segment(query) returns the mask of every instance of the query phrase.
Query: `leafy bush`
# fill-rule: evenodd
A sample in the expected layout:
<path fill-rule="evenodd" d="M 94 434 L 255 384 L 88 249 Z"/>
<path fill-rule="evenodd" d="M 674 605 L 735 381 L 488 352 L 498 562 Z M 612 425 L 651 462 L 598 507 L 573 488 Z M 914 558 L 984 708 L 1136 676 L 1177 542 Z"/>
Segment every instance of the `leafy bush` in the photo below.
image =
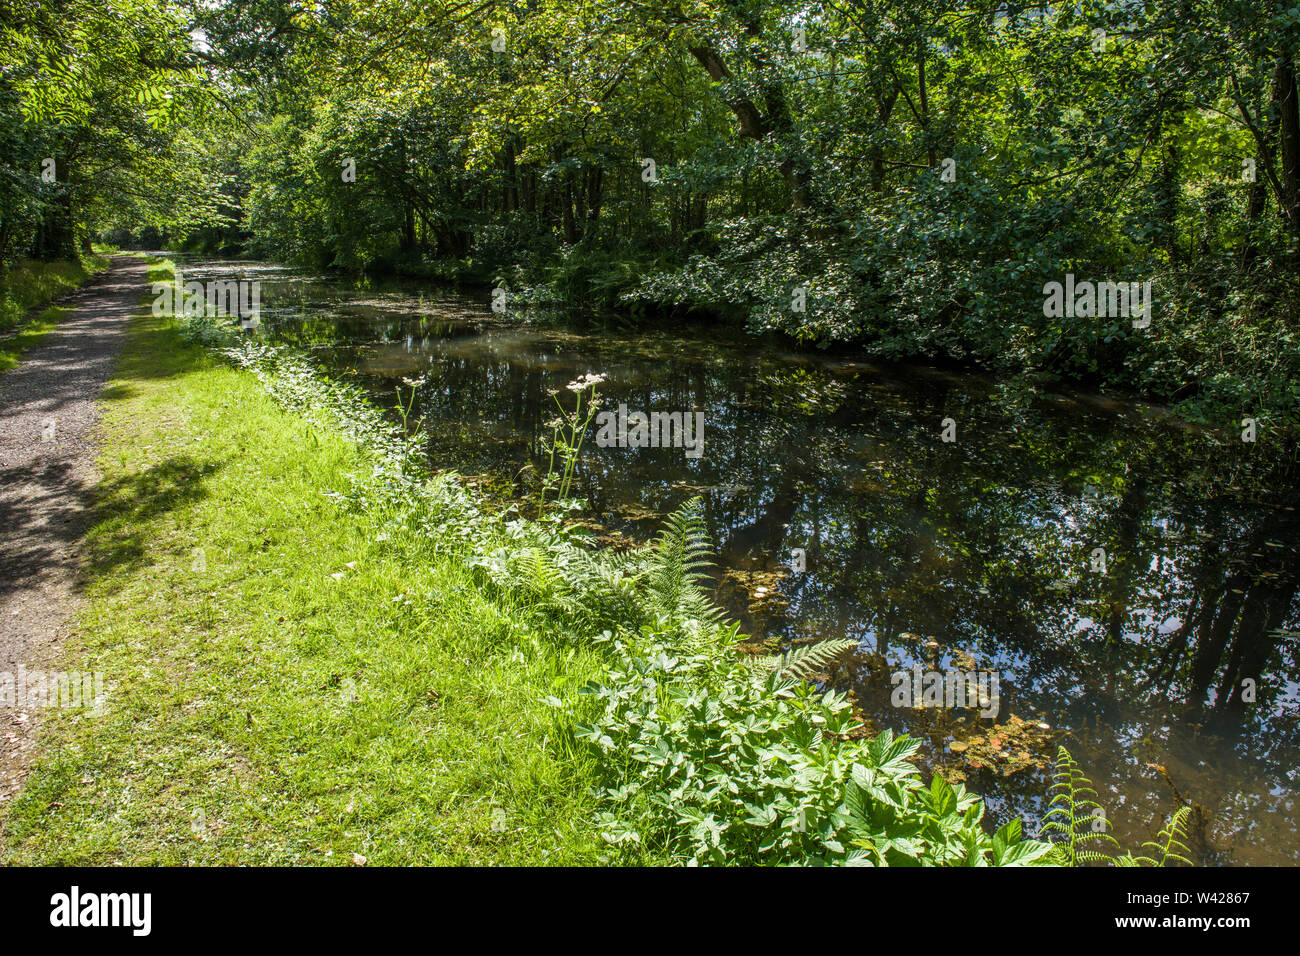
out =
<path fill-rule="evenodd" d="M 856 643 L 845 639 L 793 650 L 780 658 L 747 659 L 738 651 L 738 626 L 724 624 L 701 590 L 706 547 L 698 499 L 668 519 L 663 535 L 634 558 L 622 558 L 622 574 L 640 582 L 639 619 L 594 638 L 612 661 L 606 680 L 585 688 L 586 701 L 553 702 L 574 720 L 576 736 L 597 752 L 604 780 L 601 832 L 612 845 L 685 864 L 734 864 L 967 865 L 1031 863 L 1045 856 L 1049 846 L 1021 839 L 1018 820 L 989 837 L 982 828 L 983 806 L 978 798 L 936 776 L 927 789 L 909 759 L 920 743 L 886 733 L 867 741 L 852 739 L 859 726 L 846 695 L 817 688 L 806 680 L 828 661 Z"/>
<path fill-rule="evenodd" d="M 685 626 L 677 629 L 601 635 L 613 661 L 606 682 L 586 688 L 598 711 L 576 726 L 576 734 L 599 753 L 606 783 L 600 820 L 603 837 L 616 846 L 643 844 L 655 855 L 686 864 L 1010 865 L 1038 862 L 1050 847 L 1021 839 L 1018 819 L 990 837 L 981 826 L 984 809 L 979 798 L 935 776 L 927 789 L 909 759 L 920 742 L 886 732 L 867 741 L 850 739 L 858 725 L 846 696 L 799 681 L 785 681 L 781 666 L 759 674 L 730 647 L 734 629 Z M 581 705 L 569 708 L 576 722 L 585 717 Z"/>

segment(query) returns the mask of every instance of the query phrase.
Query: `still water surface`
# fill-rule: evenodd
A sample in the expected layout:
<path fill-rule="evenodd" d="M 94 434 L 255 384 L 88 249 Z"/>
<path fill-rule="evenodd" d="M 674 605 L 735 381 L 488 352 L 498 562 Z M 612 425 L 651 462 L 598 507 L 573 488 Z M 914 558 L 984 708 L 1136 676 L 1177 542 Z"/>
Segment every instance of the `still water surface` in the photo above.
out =
<path fill-rule="evenodd" d="M 321 364 L 353 376 L 389 407 L 401 378 L 431 373 L 412 410 L 424 422 L 431 465 L 477 476 L 498 494 L 524 494 L 546 468 L 539 444 L 556 410 L 549 392 L 586 373 L 603 373 L 605 408 L 704 413 L 704 453 L 693 459 L 680 448 L 599 448 L 588 436 L 577 476 L 592 520 L 611 540 L 649 538 L 664 514 L 700 495 L 719 560 L 718 598 L 756 639 L 784 643 L 851 635 L 861 648 L 827 677 L 854 694 L 869 727 L 910 732 L 924 740 L 923 764 L 987 796 L 991 820 L 1040 818 L 1057 743 L 1069 748 L 1099 791 L 1109 833 L 1136 850 L 1182 801 L 1198 807 L 1191 849 L 1202 864 L 1300 863 L 1295 793 L 1300 740 L 1298 705 L 1300 466 L 1294 447 L 1197 430 L 1147 406 L 1077 394 L 1015 391 L 979 377 L 805 353 L 748 337 L 688 328 L 629 330 L 587 316 L 539 323 L 493 314 L 483 301 L 393 283 L 367 287 L 257 262 L 183 261 L 186 279 L 239 278 L 261 280 L 263 336 L 308 348 Z M 894 673 L 915 667 L 997 673 L 997 716 L 983 720 L 975 710 L 893 707 Z"/>

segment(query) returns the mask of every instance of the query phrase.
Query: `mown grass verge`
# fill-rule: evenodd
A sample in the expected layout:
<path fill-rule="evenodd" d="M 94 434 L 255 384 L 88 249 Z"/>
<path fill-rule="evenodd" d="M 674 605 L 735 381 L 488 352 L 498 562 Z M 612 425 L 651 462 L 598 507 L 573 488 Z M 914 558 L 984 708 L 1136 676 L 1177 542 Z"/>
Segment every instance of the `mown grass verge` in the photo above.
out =
<path fill-rule="evenodd" d="M 41 312 L 16 331 L 8 334 L 0 334 L 0 372 L 4 372 L 18 365 L 23 355 L 37 344 L 73 311 L 66 307 L 51 306 Z"/>
<path fill-rule="evenodd" d="M 598 672 L 596 652 L 546 639 L 523 625 L 507 600 L 488 597 L 470 581 L 472 571 L 380 507 L 346 507 L 328 497 L 374 466 L 364 451 L 326 426 L 277 407 L 252 376 L 215 361 L 156 317 L 135 317 L 118 374 L 106 394 L 98 522 L 90 535 L 89 599 L 62 666 L 107 674 L 105 714 L 46 710 L 39 758 L 5 818 L 7 862 L 22 864 L 408 864 L 577 863 L 597 860 L 603 849 L 593 833 L 592 759 L 571 744 L 546 696 L 565 696 Z"/>

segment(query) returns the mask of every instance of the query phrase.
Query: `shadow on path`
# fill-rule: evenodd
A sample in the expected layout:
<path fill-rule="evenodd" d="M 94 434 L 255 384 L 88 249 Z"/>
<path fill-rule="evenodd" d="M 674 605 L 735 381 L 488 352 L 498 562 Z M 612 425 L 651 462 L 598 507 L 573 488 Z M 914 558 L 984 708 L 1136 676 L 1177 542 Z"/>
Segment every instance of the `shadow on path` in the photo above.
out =
<path fill-rule="evenodd" d="M 106 512 L 144 519 L 176 504 L 202 496 L 202 476 L 216 467 L 178 456 L 142 472 L 101 485 L 95 466 L 98 405 L 126 338 L 128 324 L 148 290 L 148 263 L 134 257 L 114 256 L 110 267 L 60 303 L 73 311 L 14 367 L 0 376 L 0 672 L 15 673 L 21 664 L 33 670 L 56 658 L 78 606 L 80 576 L 86 565 L 84 541 L 97 502 L 108 508 Z M 0 805 L 9 800 L 19 785 L 30 754 L 36 716 L 0 702 Z M 96 561 L 95 571 L 143 558 L 140 544 L 129 541 Z M 119 398 L 130 392 L 127 385 L 114 388 Z"/>

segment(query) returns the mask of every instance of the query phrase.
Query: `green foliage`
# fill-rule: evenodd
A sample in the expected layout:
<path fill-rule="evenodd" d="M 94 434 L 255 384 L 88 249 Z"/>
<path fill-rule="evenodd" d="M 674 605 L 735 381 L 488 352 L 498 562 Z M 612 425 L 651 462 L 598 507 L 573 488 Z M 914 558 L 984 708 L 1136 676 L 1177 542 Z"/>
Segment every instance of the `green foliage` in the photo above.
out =
<path fill-rule="evenodd" d="M 720 611 L 706 598 L 703 586 L 707 578 L 705 570 L 710 564 L 707 534 L 700 498 L 692 498 L 682 509 L 666 517 L 664 528 L 653 548 L 648 573 L 652 616 L 656 618 L 701 620 L 715 622 L 720 618 Z"/>
<path fill-rule="evenodd" d="M 389 511 L 404 529 L 475 568 L 485 589 L 511 605 L 520 628 L 600 652 L 605 673 L 568 699 L 547 699 L 594 761 L 600 788 L 597 824 L 604 840 L 622 860 L 650 859 L 685 864 L 1016 865 L 1044 863 L 1051 846 L 1023 838 L 1015 820 L 991 836 L 984 831 L 982 801 L 937 777 L 927 787 L 909 759 L 919 742 L 885 733 L 868 740 L 854 739 L 859 726 L 847 696 L 808 681 L 854 642 L 831 641 L 757 661 L 741 653 L 738 626 L 725 623 L 707 595 L 708 542 L 698 499 L 668 517 L 659 538 L 639 550 L 620 553 L 595 550 L 581 534 L 546 523 L 490 516 L 448 476 L 421 475 L 411 444 L 352 386 L 327 379 L 290 350 L 239 339 L 237 330 L 205 318 L 187 320 L 187 333 L 251 372 L 277 401 L 362 443 L 374 459 L 370 473 L 354 475 L 352 493 L 335 496 L 342 504 Z"/>
<path fill-rule="evenodd" d="M 0 272 L 0 333 L 17 327 L 30 310 L 45 304 L 80 285 L 94 273 L 107 267 L 107 260 L 99 257 L 90 257 L 85 263 L 79 260 L 44 262 L 29 260 L 21 261 Z"/>
<path fill-rule="evenodd" d="M 193 40 L 180 8 L 157 0 L 64 0 L 50 4 L 5 7 L 0 32 L 0 264 L 30 255 L 45 260 L 74 258 L 88 234 L 127 222 L 136 230 L 153 225 L 185 230 L 213 221 L 230 221 L 219 211 L 227 171 L 210 161 L 210 91 L 199 90 L 206 78 L 191 48 Z"/>
<path fill-rule="evenodd" d="M 849 640 L 828 641 L 755 662 L 739 654 L 737 627 L 724 624 L 704 593 L 707 546 L 698 499 L 668 517 L 660 537 L 644 551 L 639 577 L 645 584 L 638 614 L 594 638 L 611 661 L 607 677 L 585 688 L 589 703 L 561 705 L 575 722 L 575 735 L 597 752 L 604 785 L 600 829 L 606 841 L 631 853 L 646 851 L 686 864 L 779 864 L 815 862 L 857 865 L 1004 865 L 1040 861 L 1048 846 L 1019 840 L 1019 828 L 1008 826 L 990 839 L 980 826 L 984 808 L 978 799 L 936 777 L 928 789 L 907 759 L 920 744 L 886 733 L 866 742 L 851 738 L 858 725 L 846 696 L 808 684 L 807 678 L 856 643 Z M 619 569 L 635 564 L 624 556 Z"/>
<path fill-rule="evenodd" d="M 788 694 L 801 682 L 812 679 L 820 669 L 841 654 L 858 646 L 858 642 L 848 639 L 833 639 L 790 649 L 781 655 L 757 659 L 756 665 L 766 672 L 765 679 L 767 692 L 774 695 Z"/>
<path fill-rule="evenodd" d="M 1151 855 L 1133 855 L 1128 852 L 1116 860 L 1117 865 L 1128 866 L 1151 866 L 1162 867 L 1168 865 L 1172 862 L 1193 865 L 1187 854 L 1191 853 L 1184 841 L 1191 812 L 1191 808 L 1184 806 L 1176 810 L 1165 827 L 1161 829 L 1157 841 L 1145 841 L 1142 848 L 1150 851 Z"/>
<path fill-rule="evenodd" d="M 65 257 L 87 232 L 127 241 L 173 242 L 356 271 L 389 270 L 466 283 L 508 282 L 516 302 L 614 307 L 648 318 L 681 309 L 826 347 L 848 343 L 886 358 L 954 362 L 1130 389 L 1184 404 L 1188 416 L 1224 425 L 1250 413 L 1271 425 L 1300 415 L 1300 351 L 1293 320 L 1300 294 L 1300 145 L 1294 140 L 1296 17 L 1287 4 L 1214 5 L 1155 0 L 1121 11 L 1101 0 L 1057 8 L 950 0 L 932 4 L 839 2 L 624 3 L 613 0 L 466 7 L 439 2 L 300 9 L 272 3 L 173 6 L 152 0 L 67 1 L 14 13 L 0 43 L 0 259 Z M 1043 285 L 1070 273 L 1087 280 L 1154 281 L 1157 315 L 1145 330 L 1117 317 L 1043 315 Z M 57 182 L 40 179 L 45 158 L 59 161 Z"/>
<path fill-rule="evenodd" d="M 1064 747 L 1059 747 L 1051 790 L 1052 795 L 1041 831 L 1042 836 L 1057 838 L 1054 842 L 1064 864 L 1070 866 L 1088 862 L 1109 861 L 1112 857 L 1091 845 L 1118 845 L 1117 841 L 1106 832 L 1107 823 L 1103 808 L 1093 798 L 1097 793 L 1074 759 Z"/>
<path fill-rule="evenodd" d="M 1058 750 L 1048 811 L 1043 818 L 1040 835 L 1052 841 L 1050 861 L 1070 867 L 1086 863 L 1108 863 L 1118 866 L 1166 866 L 1172 861 L 1192 865 L 1187 855 L 1190 851 L 1184 842 L 1191 811 L 1189 807 L 1179 807 L 1159 834 L 1156 842 L 1146 841 L 1142 847 L 1152 855 L 1134 855 L 1127 851 L 1115 857 L 1101 849 L 1108 845 L 1118 848 L 1120 844 L 1106 831 L 1108 823 L 1101 807 L 1093 798 L 1097 793 L 1070 753 L 1062 746 Z"/>
<path fill-rule="evenodd" d="M 569 707 L 579 737 L 598 754 L 603 783 L 600 829 L 606 841 L 631 853 L 643 849 L 684 864 L 1005 865 L 1041 862 L 1049 846 L 1019 839 L 1018 827 L 1008 826 L 991 838 L 981 827 L 983 807 L 979 799 L 937 777 L 926 787 L 908 758 L 920 743 L 885 733 L 866 741 L 851 739 L 858 724 L 844 695 L 799 681 L 776 692 L 752 679 L 751 668 L 735 652 L 736 630 L 684 622 L 665 630 L 605 632 L 597 639 L 612 661 L 608 676 L 585 689 L 591 703 Z"/>

